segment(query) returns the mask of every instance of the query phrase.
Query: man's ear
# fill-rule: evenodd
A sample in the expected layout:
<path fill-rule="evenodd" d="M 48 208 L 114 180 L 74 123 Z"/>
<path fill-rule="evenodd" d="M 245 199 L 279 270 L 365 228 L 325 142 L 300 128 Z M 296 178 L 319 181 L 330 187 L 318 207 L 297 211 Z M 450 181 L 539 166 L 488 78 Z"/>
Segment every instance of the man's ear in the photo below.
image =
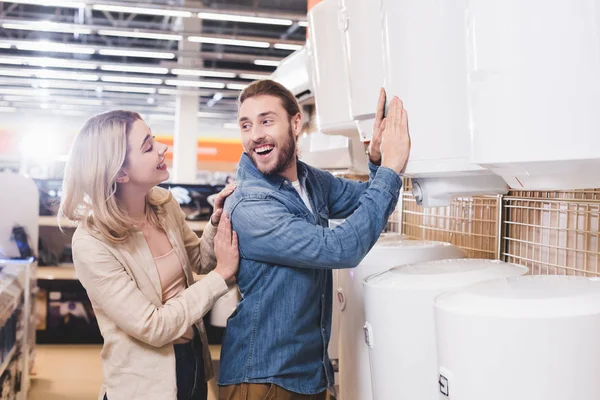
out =
<path fill-rule="evenodd" d="M 126 171 L 122 168 L 121 168 L 117 176 L 116 181 L 119 183 L 126 183 L 129 181 L 129 177 Z"/>
<path fill-rule="evenodd" d="M 302 120 L 302 115 L 303 114 L 299 113 L 293 117 L 292 121 L 292 125 L 294 133 L 296 137 L 300 135 L 302 131 L 302 125 L 303 127 Z"/>

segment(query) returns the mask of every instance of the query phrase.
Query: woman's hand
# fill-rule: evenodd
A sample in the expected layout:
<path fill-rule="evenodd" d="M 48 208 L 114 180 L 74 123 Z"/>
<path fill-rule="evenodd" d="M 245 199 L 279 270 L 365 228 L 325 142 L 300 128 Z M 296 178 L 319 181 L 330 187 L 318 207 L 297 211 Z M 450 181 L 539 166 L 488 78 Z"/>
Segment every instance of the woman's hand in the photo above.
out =
<path fill-rule="evenodd" d="M 214 202 L 213 209 L 213 213 L 211 217 L 211 222 L 214 227 L 218 226 L 223 212 L 224 203 L 226 198 L 233 193 L 236 188 L 236 184 L 234 183 L 226 186 L 217 196 Z"/>
<path fill-rule="evenodd" d="M 223 277 L 224 280 L 230 282 L 237 272 L 239 267 L 239 254 L 237 233 L 232 230 L 231 221 L 228 215 L 225 213 L 219 225 L 217 233 L 214 240 L 214 250 L 217 261 L 217 265 L 214 271 Z"/>

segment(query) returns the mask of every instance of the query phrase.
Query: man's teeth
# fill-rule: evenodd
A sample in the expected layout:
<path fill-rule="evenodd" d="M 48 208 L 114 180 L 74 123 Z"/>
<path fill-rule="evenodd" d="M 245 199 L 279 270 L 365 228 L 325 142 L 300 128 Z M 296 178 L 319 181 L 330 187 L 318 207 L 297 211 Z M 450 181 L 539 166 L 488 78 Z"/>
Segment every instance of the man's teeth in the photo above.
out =
<path fill-rule="evenodd" d="M 272 150 L 275 147 L 271 145 L 267 145 L 265 146 L 257 147 L 255 150 L 257 153 L 262 154 Z"/>
<path fill-rule="evenodd" d="M 158 165 L 157 168 L 158 169 L 160 169 L 164 167 L 164 163 L 162 163 Z"/>

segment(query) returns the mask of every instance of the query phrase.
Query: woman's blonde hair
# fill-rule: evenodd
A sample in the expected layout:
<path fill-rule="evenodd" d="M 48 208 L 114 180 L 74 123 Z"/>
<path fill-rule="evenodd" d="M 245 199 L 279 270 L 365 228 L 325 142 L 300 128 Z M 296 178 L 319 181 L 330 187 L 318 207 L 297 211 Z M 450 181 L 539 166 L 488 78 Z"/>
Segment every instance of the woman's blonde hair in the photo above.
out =
<path fill-rule="evenodd" d="M 112 243 L 124 243 L 136 229 L 132 220 L 117 202 L 118 185 L 117 180 L 120 170 L 126 164 L 127 150 L 127 138 L 135 122 L 142 119 L 139 114 L 131 111 L 116 110 L 97 115 L 88 120 L 77 135 L 73 143 L 65 170 L 59 216 L 78 222 L 92 233 L 101 236 Z M 146 198 L 146 215 L 147 221 L 162 230 L 161 218 L 165 211 L 163 206 L 172 199 L 170 192 L 163 196 L 153 189 Z"/>

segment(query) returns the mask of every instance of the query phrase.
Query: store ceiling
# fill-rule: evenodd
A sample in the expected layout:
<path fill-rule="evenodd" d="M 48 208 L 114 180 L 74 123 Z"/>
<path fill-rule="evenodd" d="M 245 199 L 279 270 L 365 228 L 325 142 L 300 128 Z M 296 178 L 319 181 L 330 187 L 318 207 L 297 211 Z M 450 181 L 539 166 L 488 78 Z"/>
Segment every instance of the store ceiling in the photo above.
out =
<path fill-rule="evenodd" d="M 22 111 L 63 115 L 88 115 L 116 108 L 136 110 L 151 119 L 173 120 L 175 113 L 176 94 L 199 95 L 199 118 L 217 121 L 230 121 L 235 115 L 235 99 L 240 90 L 252 80 L 267 76 L 273 71 L 279 61 L 304 44 L 306 33 L 306 0 L 215 0 L 195 1 L 173 0 L 122 1 L 80 0 L 23 0 L 0 2 L 0 112 L 11 113 Z"/>

